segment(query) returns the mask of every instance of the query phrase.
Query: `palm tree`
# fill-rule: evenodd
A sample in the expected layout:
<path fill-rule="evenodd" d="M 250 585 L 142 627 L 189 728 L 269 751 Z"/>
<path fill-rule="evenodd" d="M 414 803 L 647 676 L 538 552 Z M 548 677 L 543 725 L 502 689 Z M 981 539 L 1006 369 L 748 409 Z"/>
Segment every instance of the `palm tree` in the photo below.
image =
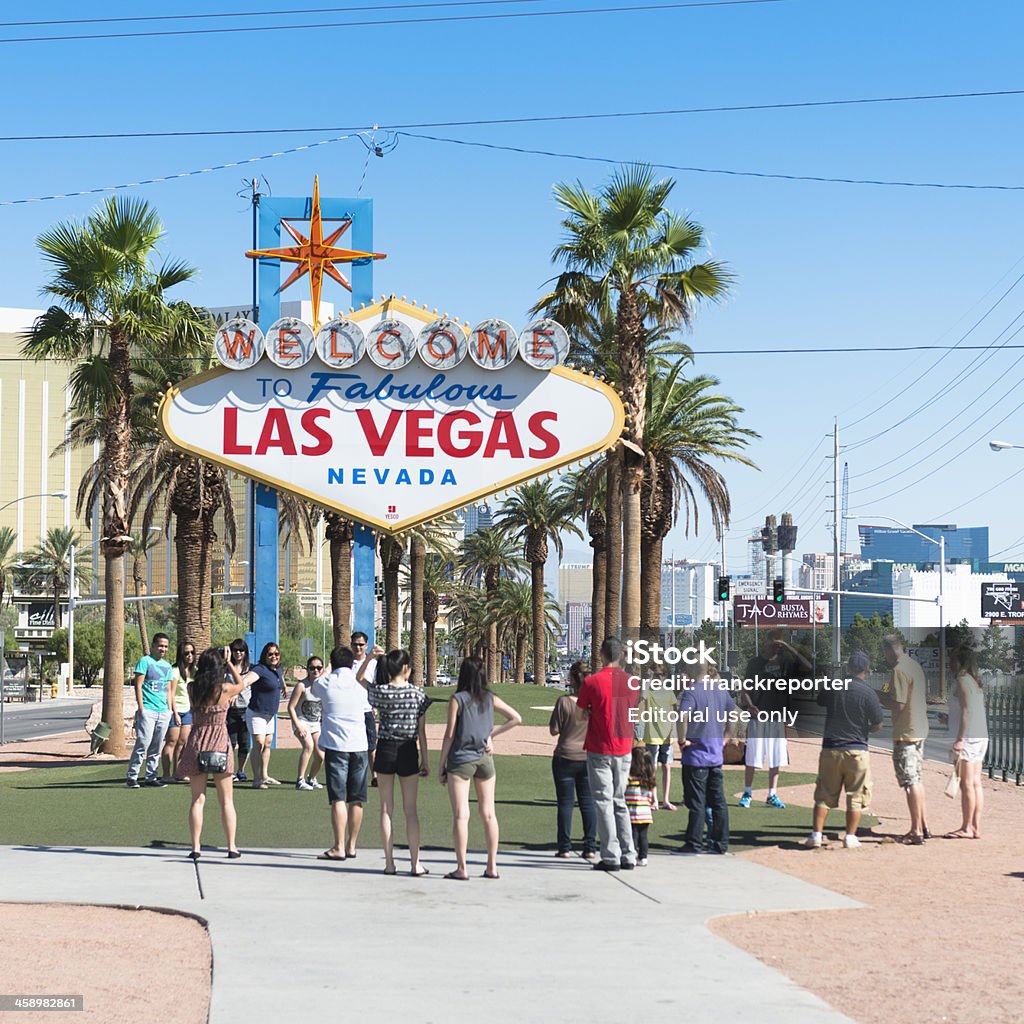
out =
<path fill-rule="evenodd" d="M 491 527 L 473 532 L 463 543 L 462 576 L 464 582 L 478 585 L 483 584 L 488 602 L 492 599 L 502 577 L 519 575 L 525 568 L 525 562 L 518 552 L 516 541 L 506 532 Z M 494 684 L 500 680 L 501 664 L 499 653 L 497 623 L 492 619 L 487 623 L 486 644 L 486 658 L 489 683 Z"/>
<path fill-rule="evenodd" d="M 351 638 L 350 630 L 352 614 L 352 545 L 355 533 L 355 524 L 334 511 L 324 511 L 325 532 L 330 548 L 333 638 L 335 647 L 348 645 Z"/>
<path fill-rule="evenodd" d="M 424 563 L 422 581 L 424 634 L 426 655 L 425 684 L 431 686 L 436 685 L 437 671 L 436 626 L 440 613 L 442 602 L 448 598 L 454 588 L 453 581 L 453 565 L 450 558 L 440 554 L 427 554 Z"/>
<path fill-rule="evenodd" d="M 409 568 L 405 580 L 410 597 L 410 636 L 411 678 L 418 686 L 424 678 L 424 644 L 426 619 L 425 610 L 426 601 L 425 584 L 426 565 L 429 557 L 443 557 L 447 565 L 454 556 L 453 527 L 456 521 L 451 514 L 420 525 L 410 530 L 410 549 Z M 436 674 L 436 650 L 431 650 L 428 639 L 427 660 L 435 659 L 435 678 Z M 437 612 L 435 608 L 434 619 L 436 624 Z"/>
<path fill-rule="evenodd" d="M 62 627 L 61 600 L 69 591 L 70 581 L 70 551 L 72 546 L 81 546 L 83 539 L 73 528 L 57 527 L 48 530 L 45 539 L 31 551 L 21 556 L 22 566 L 26 587 L 39 593 L 48 592 L 53 594 L 54 628 L 58 629 Z M 91 572 L 83 562 L 75 562 L 75 579 L 80 584 L 88 584 L 91 580 Z"/>
<path fill-rule="evenodd" d="M 583 536 L 575 520 L 579 513 L 571 488 L 555 488 L 547 481 L 533 481 L 520 486 L 503 503 L 496 516 L 496 527 L 502 532 L 516 537 L 523 545 L 525 559 L 530 564 L 533 611 L 533 662 L 535 683 L 542 686 L 546 677 L 546 666 L 544 604 L 545 598 L 544 571 L 549 551 L 549 540 L 553 544 L 560 560 L 563 554 L 562 534 L 566 533 L 579 537 Z"/>
<path fill-rule="evenodd" d="M 2 607 L 4 598 L 14 587 L 14 572 L 18 566 L 18 558 L 16 550 L 17 538 L 15 531 L 9 527 L 2 527 L 0 531 L 0 607 Z"/>
<path fill-rule="evenodd" d="M 688 534 L 692 522 L 695 534 L 698 527 L 699 496 L 708 504 L 716 537 L 720 539 L 729 522 L 731 507 L 726 479 L 711 461 L 724 460 L 754 467 L 742 451 L 757 434 L 739 426 L 738 415 L 744 411 L 715 390 L 720 382 L 711 376 L 683 377 L 684 364 L 680 361 L 665 376 L 653 371 L 648 378 L 643 489 L 641 575 L 643 581 L 641 620 L 641 636 L 655 641 L 660 629 L 662 542 L 677 519 L 681 506 L 684 513 L 684 530 Z"/>
<path fill-rule="evenodd" d="M 162 539 L 156 530 L 147 530 L 138 536 L 134 536 L 128 550 L 133 559 L 132 573 L 136 602 L 138 625 L 143 655 L 149 654 L 148 630 L 143 592 L 145 585 L 148 553 Z"/>
<path fill-rule="evenodd" d="M 653 323 L 683 327 L 691 323 L 699 300 L 719 300 L 726 294 L 732 277 L 720 261 L 694 262 L 694 255 L 705 245 L 701 226 L 665 208 L 675 183 L 670 179 L 656 181 L 650 167 L 635 165 L 617 171 L 607 185 L 592 195 L 580 183 L 555 185 L 556 202 L 567 212 L 562 224 L 566 238 L 554 251 L 554 259 L 565 266 L 552 291 L 538 302 L 533 311 L 544 311 L 566 325 L 583 325 L 595 316 L 616 318 L 617 356 L 627 422 L 624 432 L 621 469 L 623 553 L 622 632 L 626 638 L 637 638 L 640 620 L 640 575 L 641 491 L 643 480 L 648 328 Z M 610 488 L 616 485 L 614 468 L 609 475 Z"/>
<path fill-rule="evenodd" d="M 401 624 L 399 608 L 399 570 L 404 556 L 405 544 L 404 538 L 385 536 L 380 538 L 380 551 L 384 589 L 386 649 L 392 650 L 400 647 L 401 637 Z"/>
<path fill-rule="evenodd" d="M 194 349 L 206 332 L 206 320 L 187 303 L 169 303 L 164 293 L 194 276 L 195 270 L 181 261 L 165 261 L 159 268 L 152 263 L 163 229 L 155 212 L 144 200 L 113 196 L 83 222 L 63 222 L 40 235 L 36 242 L 52 272 L 44 290 L 56 300 L 35 322 L 23 340 L 23 354 L 36 360 L 55 359 L 75 363 L 69 381 L 75 414 L 93 416 L 103 424 L 102 551 L 104 558 L 105 625 L 103 719 L 114 726 L 103 750 L 118 757 L 124 751 L 123 711 L 124 667 L 124 554 L 131 539 L 128 505 L 133 360 L 160 350 L 171 354 Z"/>
<path fill-rule="evenodd" d="M 534 612 L 533 589 L 531 581 L 506 578 L 502 580 L 488 607 L 489 612 L 497 619 L 504 643 L 512 653 L 513 675 L 516 682 L 522 684 L 525 680 L 528 644 L 534 628 Z M 547 643 L 554 639 L 559 623 L 559 606 L 546 590 L 544 596 L 544 624 L 543 635 Z"/>

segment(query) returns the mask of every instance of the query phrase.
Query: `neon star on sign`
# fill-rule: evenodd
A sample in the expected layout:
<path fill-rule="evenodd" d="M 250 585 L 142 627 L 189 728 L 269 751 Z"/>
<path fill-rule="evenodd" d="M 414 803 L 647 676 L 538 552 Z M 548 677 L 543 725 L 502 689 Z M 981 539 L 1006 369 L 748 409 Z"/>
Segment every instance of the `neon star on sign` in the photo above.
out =
<path fill-rule="evenodd" d="M 386 259 L 386 254 L 359 251 L 340 247 L 334 244 L 351 226 L 351 219 L 344 220 L 341 225 L 325 238 L 323 234 L 323 222 L 317 177 L 314 184 L 308 236 L 302 234 L 284 219 L 280 224 L 295 241 L 296 245 L 246 251 L 246 256 L 255 259 L 276 259 L 297 265 L 280 287 L 282 292 L 308 273 L 310 280 L 311 300 L 314 318 L 313 331 L 319 327 L 319 312 L 324 273 L 351 292 L 351 282 L 335 267 L 335 263 L 350 263 L 358 261 Z"/>

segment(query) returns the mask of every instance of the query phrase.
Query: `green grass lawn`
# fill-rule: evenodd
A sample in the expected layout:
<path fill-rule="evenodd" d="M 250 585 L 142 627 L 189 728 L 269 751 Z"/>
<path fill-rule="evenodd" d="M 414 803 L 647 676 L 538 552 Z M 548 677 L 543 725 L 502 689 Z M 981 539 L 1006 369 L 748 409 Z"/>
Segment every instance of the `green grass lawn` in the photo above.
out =
<path fill-rule="evenodd" d="M 522 716 L 524 725 L 547 727 L 549 722 L 551 710 L 564 691 L 544 686 L 537 686 L 530 684 L 505 683 L 491 687 L 493 693 L 505 702 L 516 709 Z M 447 702 L 455 691 L 455 687 L 431 687 L 425 692 L 438 703 L 430 705 L 427 722 L 443 724 L 445 721 Z"/>
<path fill-rule="evenodd" d="M 177 785 L 162 789 L 126 790 L 124 763 L 89 767 L 69 766 L 0 774 L 0 845 L 187 847 L 188 786 Z M 300 793 L 289 784 L 263 791 L 237 786 L 238 840 L 241 847 L 327 847 L 330 835 L 326 791 Z M 498 772 L 497 796 L 503 846 L 525 850 L 555 850 L 555 802 L 549 761 L 545 757 L 496 757 Z M 732 843 L 735 850 L 801 841 L 809 831 L 810 814 L 807 808 L 768 809 L 761 804 L 744 811 L 735 806 L 736 794 L 742 787 L 742 769 L 727 770 Z M 431 764 L 435 776 L 421 783 L 419 805 L 425 847 L 450 848 L 451 817 L 446 790 L 436 781 L 437 751 Z M 680 844 L 687 815 L 682 808 L 675 812 L 657 812 L 651 834 L 651 849 L 668 850 Z M 379 848 L 378 795 L 371 789 L 360 844 Z M 204 840 L 216 846 L 224 844 L 213 787 L 208 793 Z M 293 751 L 275 751 L 270 773 L 283 780 L 294 776 L 297 754 Z M 783 786 L 813 781 L 808 774 L 783 773 Z M 482 833 L 475 818 L 471 830 L 471 848 L 482 848 Z M 396 823 L 396 840 L 403 842 L 404 824 L 399 811 Z M 674 773 L 675 799 L 682 801 L 678 770 Z M 443 715 L 443 704 L 431 707 L 431 718 Z M 841 824 L 841 814 L 832 813 L 829 828 Z M 574 837 L 582 836 L 578 813 L 574 823 Z M 765 781 L 760 772 L 756 783 L 762 793 Z"/>

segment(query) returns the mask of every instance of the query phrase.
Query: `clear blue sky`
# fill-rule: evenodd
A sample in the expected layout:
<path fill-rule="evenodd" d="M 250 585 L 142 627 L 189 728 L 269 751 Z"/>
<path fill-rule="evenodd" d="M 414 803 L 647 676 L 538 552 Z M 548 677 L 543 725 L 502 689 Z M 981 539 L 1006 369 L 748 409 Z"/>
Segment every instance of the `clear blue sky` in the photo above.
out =
<path fill-rule="evenodd" d="M 786 1 L 775 4 L 483 23 L 0 45 L 0 77 L 7 100 L 2 134 L 360 125 L 1024 88 L 1019 56 L 1024 12 L 1008 3 Z M 730 301 L 700 313 L 690 341 L 696 350 L 927 344 L 956 341 L 1024 270 L 1019 239 L 1024 192 L 903 189 L 678 173 L 673 203 L 705 225 L 712 255 L 729 262 L 738 278 Z M 750 453 L 763 471 L 730 470 L 735 532 L 729 538 L 730 569 L 746 568 L 744 534 L 768 512 L 797 514 L 802 550 L 826 549 L 831 489 L 823 439 L 837 416 L 844 442 L 870 441 L 848 451 L 853 514 L 991 526 L 991 549 L 1024 558 L 1024 526 L 1017 512 L 1024 452 L 990 453 L 988 437 L 1024 442 L 1020 351 L 951 353 L 929 371 L 943 353 L 698 356 L 696 370 L 717 375 L 762 438 Z M 822 109 L 706 114 L 628 120 L 434 130 L 461 139 L 619 159 L 793 174 L 967 183 L 1021 183 L 1021 96 Z M 551 184 L 573 177 L 597 187 L 608 172 L 598 164 L 403 139 L 384 159 L 371 158 L 362 194 L 375 199 L 376 248 L 390 257 L 377 267 L 376 291 L 404 294 L 474 321 L 490 314 L 519 321 L 552 272 L 548 257 L 559 236 Z M 253 173 L 265 174 L 277 195 L 308 195 L 316 172 L 324 195 L 352 195 L 363 173 L 365 149 L 353 140 L 240 168 L 135 189 L 156 204 L 168 229 L 165 249 L 203 269 L 188 298 L 214 306 L 247 300 L 248 206 L 234 194 Z M 308 135 L 169 140 L 2 143 L 0 200 L 22 199 L 197 169 L 331 137 L 328 131 Z M 37 305 L 44 274 L 32 239 L 55 220 L 84 215 L 99 200 L 95 197 L 0 207 L 1 306 Z M 150 5 L 109 2 L 89 5 L 91 17 L 244 10 L 246 3 L 206 5 L 168 0 Z M 1024 308 L 1023 282 L 973 331 L 969 343 L 990 344 Z M 696 541 L 676 531 L 665 548 L 680 557 L 710 557 L 717 547 L 705 522 Z M 81 4 L 41 2 L 7 20 L 80 17 Z M 613 5 L 610 0 L 541 0 L 532 10 Z M 944 396 L 932 397 L 961 373 L 973 370 Z M 277 20 L 356 20 L 352 14 Z M 0 28 L 0 39 L 42 31 Z M 333 6 L 328 0 L 290 6 Z"/>

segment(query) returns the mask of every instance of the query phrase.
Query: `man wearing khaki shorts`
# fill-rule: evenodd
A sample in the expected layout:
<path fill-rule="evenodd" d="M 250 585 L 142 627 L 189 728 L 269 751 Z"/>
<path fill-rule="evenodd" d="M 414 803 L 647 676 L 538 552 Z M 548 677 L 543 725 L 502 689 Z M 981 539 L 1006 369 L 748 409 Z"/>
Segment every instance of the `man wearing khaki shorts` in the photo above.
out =
<path fill-rule="evenodd" d="M 822 847 L 824 826 L 829 809 L 838 807 L 841 791 L 846 792 L 846 831 L 842 841 L 845 848 L 855 848 L 861 845 L 856 835 L 862 811 L 869 806 L 871 797 L 871 773 L 868 746 L 868 734 L 881 728 L 884 716 L 878 696 L 864 680 L 871 662 L 863 651 L 856 651 L 848 661 L 849 680 L 832 680 L 840 688 L 821 690 L 816 701 L 827 710 L 815 792 L 812 833 L 804 843 L 807 848 Z"/>
<path fill-rule="evenodd" d="M 898 785 L 905 791 L 910 817 L 910 831 L 900 839 L 906 845 L 922 845 L 928 836 L 926 824 L 925 791 L 922 780 L 924 745 L 929 729 L 927 714 L 927 683 L 922 667 L 905 653 L 902 638 L 892 635 L 883 638 L 883 653 L 887 664 L 892 670 L 892 679 L 883 689 L 880 702 L 892 712 L 893 744 L 893 764 Z"/>

